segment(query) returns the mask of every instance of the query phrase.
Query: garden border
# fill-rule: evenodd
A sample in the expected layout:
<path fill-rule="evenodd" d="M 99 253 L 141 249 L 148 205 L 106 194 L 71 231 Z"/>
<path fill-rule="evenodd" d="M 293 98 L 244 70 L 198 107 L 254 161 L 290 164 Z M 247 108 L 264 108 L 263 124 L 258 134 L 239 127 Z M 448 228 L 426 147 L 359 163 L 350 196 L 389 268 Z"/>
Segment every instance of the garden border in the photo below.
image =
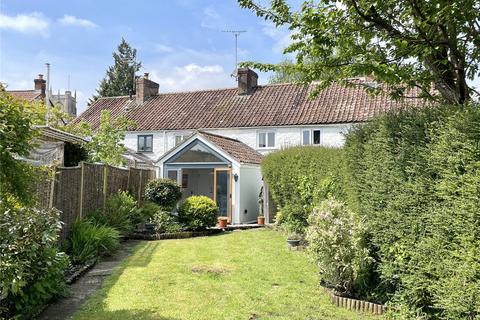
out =
<path fill-rule="evenodd" d="M 362 300 L 353 299 L 345 297 L 337 296 L 339 295 L 334 294 L 332 290 L 325 287 L 322 287 L 326 293 L 330 296 L 330 300 L 332 304 L 338 307 L 347 308 L 345 309 L 361 312 L 366 312 L 371 313 L 376 315 L 380 315 L 384 314 L 385 306 L 381 304 L 378 304 Z"/>
<path fill-rule="evenodd" d="M 153 233 L 149 234 L 141 233 L 134 233 L 130 234 L 127 238 L 131 239 L 140 240 L 150 240 L 150 241 L 154 240 L 175 239 L 182 239 L 196 237 L 209 236 L 225 232 L 221 229 L 208 229 L 210 230 L 198 231 L 191 231 L 172 233 L 165 233 L 159 234 Z"/>

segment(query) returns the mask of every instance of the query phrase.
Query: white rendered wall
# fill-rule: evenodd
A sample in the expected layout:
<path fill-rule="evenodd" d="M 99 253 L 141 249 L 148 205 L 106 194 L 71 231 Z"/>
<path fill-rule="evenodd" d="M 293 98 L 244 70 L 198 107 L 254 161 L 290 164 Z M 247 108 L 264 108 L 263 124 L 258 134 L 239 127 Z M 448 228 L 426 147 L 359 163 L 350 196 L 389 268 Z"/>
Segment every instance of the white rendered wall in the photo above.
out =
<path fill-rule="evenodd" d="M 350 124 L 339 124 L 335 125 L 299 126 L 256 128 L 206 129 L 204 131 L 236 139 L 255 149 L 262 154 L 293 146 L 301 145 L 302 130 L 309 129 L 320 130 L 320 145 L 324 146 L 339 147 L 343 146 L 344 142 L 344 135 L 350 127 Z M 166 152 L 175 146 L 175 135 L 188 135 L 193 134 L 194 130 L 184 131 L 138 131 L 126 133 L 124 142 L 125 146 L 135 151 L 137 150 L 137 139 L 138 135 L 153 134 L 153 153 L 144 153 L 155 161 L 159 158 Z M 257 136 L 259 131 L 271 131 L 275 132 L 275 148 L 258 148 Z"/>
<path fill-rule="evenodd" d="M 240 223 L 243 223 L 256 221 L 259 213 L 259 208 L 258 197 L 262 184 L 260 166 L 241 166 L 240 169 L 239 179 L 240 187 L 240 206 L 239 211 L 240 219 Z M 247 213 L 244 213 L 246 209 Z"/>

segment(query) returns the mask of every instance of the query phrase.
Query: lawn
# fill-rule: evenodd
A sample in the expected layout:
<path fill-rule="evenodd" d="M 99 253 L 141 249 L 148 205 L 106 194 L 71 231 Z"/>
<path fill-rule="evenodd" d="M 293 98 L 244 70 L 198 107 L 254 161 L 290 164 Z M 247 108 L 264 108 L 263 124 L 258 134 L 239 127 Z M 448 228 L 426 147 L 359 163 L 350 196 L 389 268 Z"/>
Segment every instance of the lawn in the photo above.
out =
<path fill-rule="evenodd" d="M 166 240 L 150 242 L 143 242 L 136 247 L 134 252 L 105 282 L 103 288 L 92 296 L 75 315 L 73 319 L 170 319 L 313 319 L 357 319 L 374 318 L 332 306 L 319 286 L 315 266 L 309 262 L 304 252 L 292 251 L 287 250 L 284 236 L 279 232 L 263 229 L 261 230 L 238 231 L 217 236 L 177 240 Z"/>

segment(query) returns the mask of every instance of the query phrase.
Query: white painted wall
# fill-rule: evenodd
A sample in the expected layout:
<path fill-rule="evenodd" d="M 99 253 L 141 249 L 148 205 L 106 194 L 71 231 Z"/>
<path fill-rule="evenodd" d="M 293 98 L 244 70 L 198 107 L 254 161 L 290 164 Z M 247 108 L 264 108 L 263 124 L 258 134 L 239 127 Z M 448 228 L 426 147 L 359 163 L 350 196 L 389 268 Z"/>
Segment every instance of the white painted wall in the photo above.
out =
<path fill-rule="evenodd" d="M 249 222 L 256 221 L 259 211 L 258 197 L 262 184 L 260 166 L 244 166 L 246 165 L 240 167 L 239 181 L 240 187 L 240 200 L 239 217 L 240 223 L 244 223 Z M 244 213 L 246 209 L 247 213 Z"/>
<path fill-rule="evenodd" d="M 255 149 L 259 152 L 263 154 L 293 146 L 301 145 L 301 134 L 303 129 L 318 129 L 321 131 L 320 138 L 321 145 L 325 146 L 340 147 L 344 144 L 344 135 L 352 125 L 348 124 L 337 124 L 335 125 L 301 126 L 267 127 L 265 128 L 240 128 L 218 129 L 205 129 L 204 131 L 236 139 Z M 124 143 L 127 148 L 137 151 L 137 135 L 153 134 L 153 152 L 145 154 L 154 160 L 159 158 L 166 152 L 175 146 L 175 135 L 188 135 L 193 133 L 193 130 L 189 131 L 142 131 L 128 132 L 125 137 Z M 257 135 L 259 131 L 271 131 L 275 132 L 275 148 L 258 148 Z"/>

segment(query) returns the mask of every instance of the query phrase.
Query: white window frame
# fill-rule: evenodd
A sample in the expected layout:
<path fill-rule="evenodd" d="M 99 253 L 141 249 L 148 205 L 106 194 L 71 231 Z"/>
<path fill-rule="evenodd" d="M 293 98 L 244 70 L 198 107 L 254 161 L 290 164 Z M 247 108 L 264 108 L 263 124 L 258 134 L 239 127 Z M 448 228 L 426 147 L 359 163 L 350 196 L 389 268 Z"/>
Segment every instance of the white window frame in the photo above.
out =
<path fill-rule="evenodd" d="M 262 131 L 257 131 L 257 142 L 256 144 L 258 149 L 275 149 L 277 144 L 276 141 L 276 131 L 272 130 L 260 130 Z M 265 147 L 261 147 L 260 144 L 260 136 L 261 134 L 265 134 L 265 142 L 266 146 Z M 273 134 L 273 146 L 269 146 L 268 143 L 268 134 Z"/>
<path fill-rule="evenodd" d="M 149 153 L 153 152 L 153 134 L 140 134 L 138 135 L 137 136 L 137 152 L 142 153 Z M 151 150 L 145 150 L 145 147 L 147 140 L 150 136 L 151 140 Z M 140 139 L 143 139 L 144 145 L 144 150 L 140 150 L 139 145 L 140 147 Z"/>
<path fill-rule="evenodd" d="M 311 145 L 318 146 L 322 145 L 322 130 L 318 128 L 311 128 L 307 129 L 302 129 L 300 132 L 300 144 L 303 145 Z M 303 133 L 305 132 L 309 132 L 309 142 L 308 144 L 304 144 L 303 139 Z M 317 144 L 314 143 L 314 132 L 315 132 L 318 131 L 320 136 L 319 139 L 319 143 Z"/>
<path fill-rule="evenodd" d="M 188 137 L 190 135 L 186 134 L 174 134 L 174 146 L 177 146 L 184 142 Z M 178 143 L 176 142 L 177 138 L 180 138 L 181 141 Z"/>
<path fill-rule="evenodd" d="M 166 169 L 166 173 L 164 177 L 167 179 L 169 178 L 168 174 L 170 171 L 175 172 L 177 173 L 177 177 L 176 181 L 179 185 L 179 181 L 182 173 L 181 170 L 182 169 Z"/>

